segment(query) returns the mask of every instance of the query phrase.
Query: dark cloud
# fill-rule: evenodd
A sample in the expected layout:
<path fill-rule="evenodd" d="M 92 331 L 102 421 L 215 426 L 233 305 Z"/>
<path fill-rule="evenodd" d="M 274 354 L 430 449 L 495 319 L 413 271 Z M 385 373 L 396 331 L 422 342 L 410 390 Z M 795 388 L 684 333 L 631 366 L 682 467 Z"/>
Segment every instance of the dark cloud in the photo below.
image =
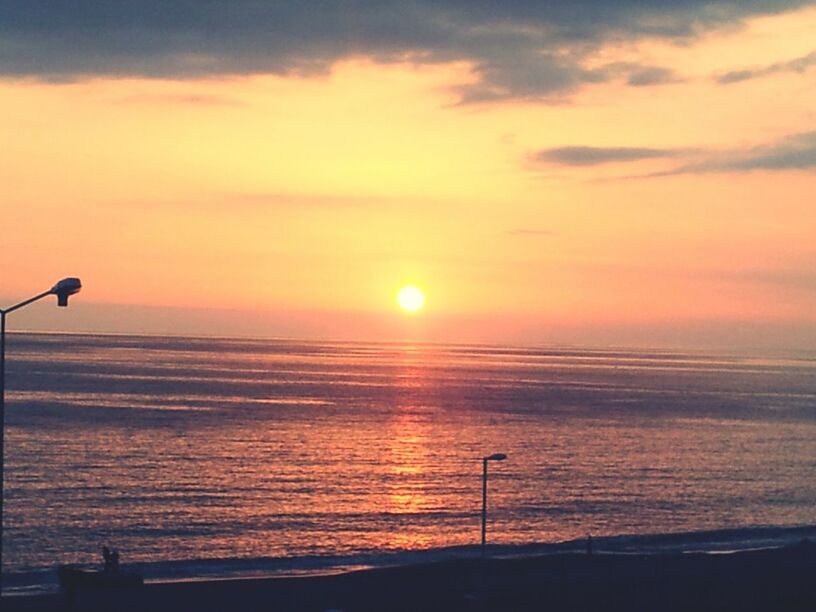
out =
<path fill-rule="evenodd" d="M 672 83 L 682 80 L 670 69 L 659 67 L 646 67 L 631 72 L 627 81 L 629 85 L 638 87 Z"/>
<path fill-rule="evenodd" d="M 654 148 L 634 147 L 601 147 L 579 146 L 568 146 L 541 150 L 531 154 L 530 159 L 534 162 L 578 166 L 589 166 L 617 162 L 631 162 L 649 159 L 668 158 L 674 157 L 678 154 L 675 150 Z"/>
<path fill-rule="evenodd" d="M 762 67 L 732 71 L 717 77 L 717 82 L 721 84 L 730 84 L 779 73 L 792 72 L 803 73 L 808 69 L 816 65 L 816 51 L 807 55 L 787 61 L 775 63 Z"/>
<path fill-rule="evenodd" d="M 99 75 L 114 76 L 183 77 L 247 73 L 314 74 L 328 70 L 337 59 L 364 56 L 381 62 L 408 61 L 427 63 L 455 60 L 472 61 L 481 81 L 460 91 L 465 101 L 505 98 L 544 98 L 562 94 L 585 83 L 605 79 L 605 73 L 584 68 L 584 60 L 603 42 L 648 36 L 680 41 L 714 27 L 732 27 L 748 16 L 782 12 L 810 4 L 815 0 L 748 0 L 720 2 L 709 0 L 574 0 L 570 2 L 534 0 L 318 0 L 306 2 L 260 2 L 251 0 L 0 0 L 0 75 L 65 80 Z M 671 74 L 655 69 L 629 77 L 633 85 L 664 83 Z"/>
<path fill-rule="evenodd" d="M 806 170 L 816 168 L 816 131 L 789 136 L 772 145 L 757 147 L 744 151 L 734 151 L 709 155 L 702 160 L 690 163 L 670 172 L 671 174 L 690 173 L 723 172 L 733 172 L 763 170 L 775 171 L 788 170 Z"/>
<path fill-rule="evenodd" d="M 683 156 L 687 160 L 674 168 L 652 173 L 622 176 L 617 179 L 636 179 L 672 176 L 686 174 L 726 173 L 760 171 L 799 171 L 816 169 L 816 131 L 812 131 L 788 136 L 772 144 L 759 146 L 747 149 L 740 149 L 721 151 L 709 151 L 693 149 L 675 151 L 678 157 Z"/>
<path fill-rule="evenodd" d="M 623 80 L 627 85 L 639 87 L 679 82 L 683 80 L 672 70 L 665 67 L 626 62 L 613 62 L 588 71 L 584 75 L 584 80 L 590 82 L 602 82 L 617 79 Z"/>
<path fill-rule="evenodd" d="M 554 164 L 566 166 L 591 166 L 616 162 L 632 162 L 655 159 L 677 159 L 681 164 L 669 169 L 647 174 L 630 175 L 619 177 L 625 179 L 670 176 L 682 174 L 696 174 L 734 172 L 804 170 L 816 169 L 816 130 L 788 136 L 772 144 L 754 147 L 746 150 L 710 151 L 695 149 L 662 149 L 658 148 L 570 146 L 545 149 L 528 154 L 528 161 L 533 166 L 544 164 Z"/>

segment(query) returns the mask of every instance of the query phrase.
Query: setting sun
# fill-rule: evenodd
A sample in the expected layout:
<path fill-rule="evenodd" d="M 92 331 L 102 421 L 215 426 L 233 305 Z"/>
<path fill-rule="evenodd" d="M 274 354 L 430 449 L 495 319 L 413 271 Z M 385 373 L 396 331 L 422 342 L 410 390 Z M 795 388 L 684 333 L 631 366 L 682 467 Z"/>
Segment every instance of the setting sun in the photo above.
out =
<path fill-rule="evenodd" d="M 424 306 L 425 298 L 423 291 L 414 285 L 406 285 L 400 289 L 397 295 L 397 302 L 403 310 L 410 313 L 414 313 L 420 310 Z"/>

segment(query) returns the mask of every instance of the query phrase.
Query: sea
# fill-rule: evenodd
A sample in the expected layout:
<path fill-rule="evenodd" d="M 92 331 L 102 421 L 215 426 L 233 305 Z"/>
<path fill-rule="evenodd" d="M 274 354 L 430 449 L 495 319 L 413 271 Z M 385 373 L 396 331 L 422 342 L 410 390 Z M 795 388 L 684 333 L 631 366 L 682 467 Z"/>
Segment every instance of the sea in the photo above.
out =
<path fill-rule="evenodd" d="M 507 459 L 487 462 L 486 554 L 508 556 L 584 549 L 589 535 L 596 551 L 727 551 L 783 545 L 816 538 L 816 353 L 759 354 L 601 348 L 540 347 L 15 333 L 7 341 L 5 484 L 2 583 L 6 594 L 39 593 L 57 589 L 56 565 L 100 566 L 103 545 L 119 550 L 122 566 L 141 573 L 152 582 L 331 572 L 480 555 L 485 457 L 501 452 Z"/>

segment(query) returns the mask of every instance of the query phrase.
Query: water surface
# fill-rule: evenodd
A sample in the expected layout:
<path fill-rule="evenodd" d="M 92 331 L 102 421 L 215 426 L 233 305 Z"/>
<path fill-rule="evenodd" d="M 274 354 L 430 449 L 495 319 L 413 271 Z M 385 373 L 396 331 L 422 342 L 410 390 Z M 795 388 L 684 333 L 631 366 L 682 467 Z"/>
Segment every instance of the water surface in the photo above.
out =
<path fill-rule="evenodd" d="M 107 336 L 11 334 L 8 343 L 4 573 L 30 577 L 61 562 L 94 563 L 103 544 L 118 547 L 125 562 L 154 563 L 169 575 L 193 576 L 207 565 L 210 574 L 229 574 L 236 566 L 300 568 L 345 566 L 417 551 L 460 551 L 479 540 L 482 456 L 503 451 L 510 459 L 490 468 L 490 542 L 512 546 L 627 534 L 692 532 L 729 529 L 744 541 L 753 528 L 759 540 L 769 533 L 758 528 L 816 526 L 816 359 L 805 354 L 771 358 L 657 351 L 553 349 Z"/>

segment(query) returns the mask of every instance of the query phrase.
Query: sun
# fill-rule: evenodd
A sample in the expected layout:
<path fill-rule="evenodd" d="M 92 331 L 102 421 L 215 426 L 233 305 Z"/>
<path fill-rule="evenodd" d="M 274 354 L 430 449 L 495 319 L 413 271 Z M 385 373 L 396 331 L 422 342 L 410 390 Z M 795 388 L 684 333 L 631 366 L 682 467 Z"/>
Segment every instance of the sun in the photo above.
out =
<path fill-rule="evenodd" d="M 422 290 L 414 285 L 406 285 L 399 289 L 396 299 L 400 308 L 409 313 L 415 313 L 423 308 L 425 301 L 425 296 Z"/>

